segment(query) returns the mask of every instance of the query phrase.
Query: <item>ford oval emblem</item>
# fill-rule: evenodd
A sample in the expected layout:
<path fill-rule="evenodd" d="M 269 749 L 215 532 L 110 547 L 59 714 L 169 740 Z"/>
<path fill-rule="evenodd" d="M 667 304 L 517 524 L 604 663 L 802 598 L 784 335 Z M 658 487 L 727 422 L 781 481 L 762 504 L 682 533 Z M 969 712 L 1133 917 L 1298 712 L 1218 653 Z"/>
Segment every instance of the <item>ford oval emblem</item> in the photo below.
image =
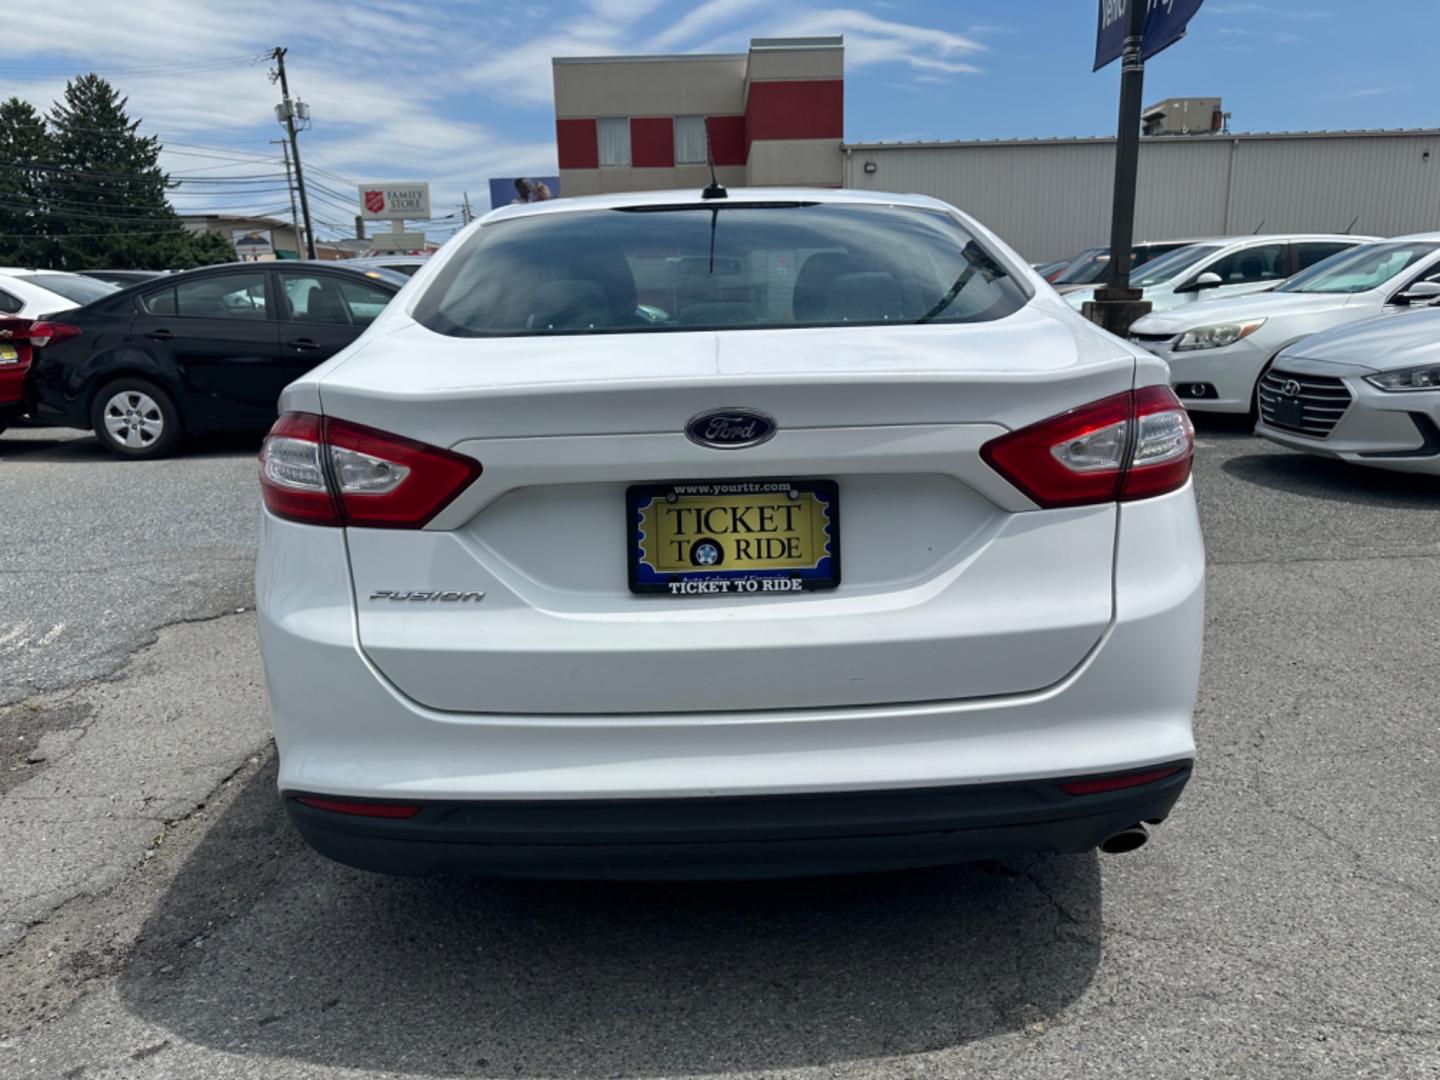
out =
<path fill-rule="evenodd" d="M 692 418 L 685 427 L 686 436 L 695 444 L 718 449 L 738 449 L 751 447 L 764 443 L 774 436 L 778 428 L 774 419 L 756 410 L 740 408 L 708 410 Z"/>

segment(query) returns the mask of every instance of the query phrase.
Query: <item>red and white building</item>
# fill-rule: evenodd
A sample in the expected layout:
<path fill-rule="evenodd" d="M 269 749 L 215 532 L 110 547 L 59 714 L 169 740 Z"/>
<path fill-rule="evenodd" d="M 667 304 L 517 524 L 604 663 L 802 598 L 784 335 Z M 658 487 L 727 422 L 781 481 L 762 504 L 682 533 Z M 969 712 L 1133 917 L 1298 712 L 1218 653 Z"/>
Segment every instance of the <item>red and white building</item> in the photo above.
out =
<path fill-rule="evenodd" d="M 633 190 L 701 187 L 707 182 L 706 139 L 721 183 L 730 186 L 841 186 L 844 118 L 844 70 L 842 37 L 753 39 L 746 54 L 556 58 L 552 61 L 561 192 L 566 196 Z"/>

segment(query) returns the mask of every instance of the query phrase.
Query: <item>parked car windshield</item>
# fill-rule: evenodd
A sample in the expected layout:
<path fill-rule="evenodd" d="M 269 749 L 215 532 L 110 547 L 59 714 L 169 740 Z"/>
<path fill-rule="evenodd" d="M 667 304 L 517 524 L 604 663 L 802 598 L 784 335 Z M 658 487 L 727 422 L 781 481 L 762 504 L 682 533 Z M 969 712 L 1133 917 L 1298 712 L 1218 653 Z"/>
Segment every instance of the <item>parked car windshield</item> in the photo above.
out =
<path fill-rule="evenodd" d="M 1332 256 L 1296 275 L 1276 288 L 1275 292 L 1350 294 L 1364 292 L 1379 287 L 1440 249 L 1436 243 L 1404 242 L 1387 242 L 1363 245 Z"/>
<path fill-rule="evenodd" d="M 1056 278 L 1053 283 L 1055 285 L 1080 284 L 1073 277 L 1082 273 L 1092 265 L 1097 256 L 1105 254 L 1108 260 L 1108 248 L 1093 248 L 1085 250 L 1065 264 L 1065 268 Z"/>
<path fill-rule="evenodd" d="M 1132 276 L 1131 283 L 1133 287 L 1144 288 L 1166 283 L 1179 276 L 1207 257 L 1221 250 L 1218 245 L 1192 245 L 1172 252 L 1147 264 L 1142 273 Z"/>
<path fill-rule="evenodd" d="M 1102 249 L 1072 263 L 1055 283 L 1067 285 L 1096 284 L 1102 282 L 1109 267 L 1110 257 L 1108 249 Z M 1170 244 L 1142 244 L 1133 247 L 1131 264 L 1132 272 L 1140 267 L 1145 266 L 1163 256 L 1177 250 L 1179 246 Z"/>
<path fill-rule="evenodd" d="M 985 321 L 1007 316 L 1026 303 L 1027 293 L 994 258 L 947 213 L 914 208 L 802 203 L 731 203 L 543 213 L 494 222 L 474 232 L 417 302 L 415 319 L 432 330 L 452 336 L 526 335 Z"/>
<path fill-rule="evenodd" d="M 87 304 L 117 291 L 119 287 L 113 283 L 77 275 L 53 273 L 37 273 L 25 276 L 24 280 L 32 284 L 52 292 L 78 304 Z"/>

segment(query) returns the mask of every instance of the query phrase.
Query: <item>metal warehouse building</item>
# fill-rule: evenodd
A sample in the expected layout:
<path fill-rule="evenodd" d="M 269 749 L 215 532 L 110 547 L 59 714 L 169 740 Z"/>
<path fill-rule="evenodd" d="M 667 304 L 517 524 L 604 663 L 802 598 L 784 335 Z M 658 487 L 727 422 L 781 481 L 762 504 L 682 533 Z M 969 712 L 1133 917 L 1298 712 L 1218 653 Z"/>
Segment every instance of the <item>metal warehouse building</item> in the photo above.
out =
<path fill-rule="evenodd" d="M 1135 238 L 1149 240 L 1258 232 L 1346 231 L 1383 236 L 1440 229 L 1440 130 L 1424 130 L 1169 136 L 1142 139 Z M 971 213 L 1032 261 L 1056 259 L 1108 242 L 1114 165 L 1114 138 L 1086 138 L 975 142 L 846 144 L 843 149 L 844 186 L 938 196 Z"/>

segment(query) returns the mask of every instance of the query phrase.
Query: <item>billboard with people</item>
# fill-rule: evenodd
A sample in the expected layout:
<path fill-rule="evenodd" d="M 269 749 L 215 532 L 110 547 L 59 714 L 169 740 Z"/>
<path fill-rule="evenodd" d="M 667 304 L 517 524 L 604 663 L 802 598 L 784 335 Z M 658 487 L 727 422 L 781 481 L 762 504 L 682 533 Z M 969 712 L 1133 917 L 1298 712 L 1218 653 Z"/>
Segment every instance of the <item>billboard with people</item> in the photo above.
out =
<path fill-rule="evenodd" d="M 490 198 L 492 209 L 508 205 L 546 201 L 560 196 L 559 176 L 533 176 L 531 177 L 495 178 L 489 180 Z"/>

